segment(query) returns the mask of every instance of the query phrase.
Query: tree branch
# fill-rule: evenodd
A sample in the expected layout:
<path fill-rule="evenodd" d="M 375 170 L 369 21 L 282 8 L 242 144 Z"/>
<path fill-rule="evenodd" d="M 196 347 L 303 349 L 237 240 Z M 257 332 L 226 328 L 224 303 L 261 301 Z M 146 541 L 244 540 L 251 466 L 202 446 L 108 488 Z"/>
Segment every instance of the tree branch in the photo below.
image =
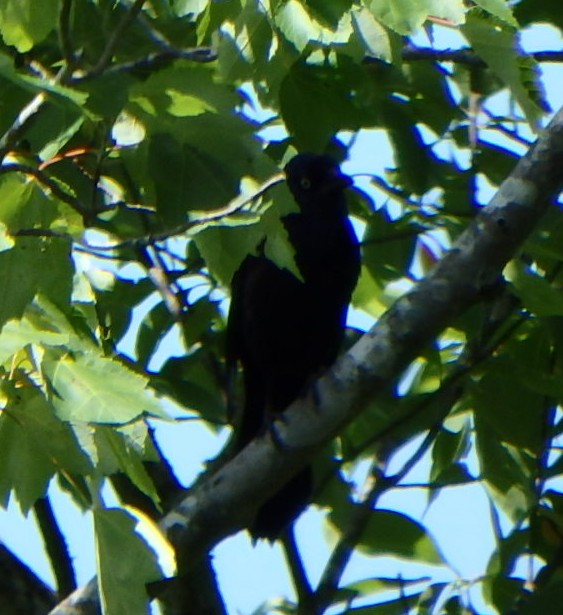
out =
<path fill-rule="evenodd" d="M 56 596 L 35 574 L 2 544 L 0 542 L 0 602 L 2 615 L 19 615 L 23 613 L 27 615 L 44 615 L 48 609 L 53 608 L 56 602 Z"/>
<path fill-rule="evenodd" d="M 408 47 L 402 50 L 402 59 L 407 62 L 424 60 L 438 62 L 451 62 L 466 65 L 472 67 L 487 67 L 486 62 L 479 57 L 471 48 L 451 49 L 435 49 L 431 47 Z M 533 53 L 525 54 L 530 56 L 538 62 L 563 62 L 563 51 L 542 51 Z M 375 58 L 365 58 L 365 63 L 380 62 Z"/>
<path fill-rule="evenodd" d="M 318 588 L 313 597 L 310 611 L 318 615 L 324 612 L 331 603 L 337 591 L 341 578 L 348 563 L 370 520 L 372 512 L 381 496 L 392 487 L 397 485 L 420 460 L 428 450 L 436 438 L 441 422 L 439 422 L 428 433 L 419 447 L 411 457 L 394 476 L 385 476 L 381 471 L 379 465 L 376 460 L 372 466 L 371 479 L 374 484 L 360 505 L 356 506 L 346 529 L 332 553 L 319 582 Z"/>
<path fill-rule="evenodd" d="M 76 589 L 76 580 L 72 563 L 64 535 L 61 531 L 53 512 L 49 499 L 46 497 L 38 499 L 35 503 L 33 508 L 50 561 L 52 569 L 55 575 L 57 582 L 57 590 L 60 597 L 65 597 Z"/>
<path fill-rule="evenodd" d="M 62 54 L 66 65 L 67 73 L 71 73 L 76 62 L 76 58 L 74 54 L 70 31 L 70 22 L 73 0 L 62 0 L 59 12 L 59 42 Z"/>
<path fill-rule="evenodd" d="M 74 241 L 86 250 L 99 256 L 104 253 L 111 252 L 124 248 L 136 249 L 139 244 L 150 245 L 160 241 L 164 241 L 178 235 L 195 234 L 210 225 L 220 221 L 242 210 L 248 205 L 265 194 L 268 190 L 285 179 L 284 173 L 276 173 L 261 184 L 255 191 L 248 195 L 238 196 L 223 207 L 207 212 L 192 212 L 193 219 L 172 229 L 139 237 L 108 245 L 93 245 L 81 240 Z M 11 163 L 0 167 L 0 173 L 14 171 L 30 175 L 34 177 L 47 188 L 52 190 L 53 194 L 73 207 L 83 208 L 84 206 L 77 200 L 60 189 L 56 183 L 40 171 L 30 166 Z M 23 229 L 17 233 L 21 235 L 48 236 L 60 236 L 60 233 L 55 233 L 49 229 Z M 153 209 L 128 206 L 122 203 L 113 203 L 94 213 L 102 213 L 120 205 L 132 210 L 139 210 L 145 213 L 152 213 Z M 82 213 L 82 209 L 78 209 L 79 213 Z"/>
<path fill-rule="evenodd" d="M 114 74 L 139 72 L 148 73 L 153 72 L 162 68 L 176 60 L 187 60 L 200 63 L 208 63 L 217 60 L 217 54 L 211 48 L 205 47 L 199 47 L 197 48 L 191 48 L 169 49 L 163 51 L 151 53 L 144 57 L 128 62 L 119 63 L 109 67 L 103 73 L 107 75 Z M 99 76 L 96 72 L 90 71 L 83 75 L 76 75 L 71 80 L 72 84 L 77 84 L 89 81 Z"/>
<path fill-rule="evenodd" d="M 179 553 L 189 553 L 195 562 L 222 539 L 248 525 L 259 506 L 296 472 L 310 462 L 316 451 L 328 442 L 370 402 L 386 391 L 434 337 L 466 309 L 481 299 L 485 291 L 497 282 L 502 270 L 563 187 L 563 108 L 555 116 L 548 127 L 504 182 L 487 207 L 483 209 L 450 250 L 423 281 L 397 301 L 381 318 L 315 385 L 315 393 L 295 401 L 276 424 L 279 439 L 287 445 L 281 447 L 272 441 L 270 433 L 253 441 L 233 459 L 186 496 L 182 502 L 162 520 L 161 526 Z M 95 600 L 95 583 L 91 582 L 89 591 L 70 597 L 78 612 L 82 600 Z M 65 612 L 63 603 L 51 613 L 59 615 Z"/>
<path fill-rule="evenodd" d="M 309 604 L 313 594 L 311 586 L 300 554 L 295 536 L 293 524 L 284 531 L 281 539 L 287 564 L 290 571 L 295 591 L 300 605 Z"/>
<path fill-rule="evenodd" d="M 51 178 L 39 169 L 32 166 L 19 163 L 8 163 L 0 166 L 0 175 L 12 172 L 18 172 L 32 177 L 46 188 L 58 199 L 67 204 L 79 214 L 83 215 L 87 212 L 84 206 L 77 198 L 63 190 L 56 181 Z"/>

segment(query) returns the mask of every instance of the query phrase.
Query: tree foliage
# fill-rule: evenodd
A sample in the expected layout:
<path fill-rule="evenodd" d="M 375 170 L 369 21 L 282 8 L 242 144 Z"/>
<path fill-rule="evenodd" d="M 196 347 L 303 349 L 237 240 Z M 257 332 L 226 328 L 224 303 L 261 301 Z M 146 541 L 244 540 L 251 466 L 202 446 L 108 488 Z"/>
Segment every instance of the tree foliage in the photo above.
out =
<path fill-rule="evenodd" d="M 24 513 L 35 511 L 59 585 L 53 594 L 7 551 L 2 551 L 14 609 L 27 596 L 27 613 L 66 612 L 137 614 L 147 609 L 148 595 L 161 597 L 166 613 L 222 612 L 224 599 L 214 582 L 208 552 L 220 539 L 248 524 L 261 502 L 294 471 L 314 457 L 317 482 L 315 503 L 324 510 L 334 541 L 319 584 L 313 587 L 299 565 L 301 556 L 294 544 L 292 571 L 296 597 L 274 606 L 263 596 L 262 612 L 285 612 L 448 613 L 559 613 L 563 590 L 559 572 L 563 546 L 563 499 L 559 480 L 563 354 L 562 223 L 556 200 L 562 184 L 560 120 L 553 120 L 551 136 L 513 171 L 549 116 L 547 64 L 563 61 L 563 54 L 547 48 L 530 54 L 523 43 L 523 30 L 540 22 L 563 28 L 557 1 L 367 0 L 42 0 L 0 0 L 0 360 L 3 411 L 0 415 L 0 495 L 4 506 L 14 497 Z M 232 274 L 267 234 L 270 257 L 283 267 L 296 267 L 279 218 L 294 206 L 278 171 L 296 151 L 328 152 L 340 160 L 360 158 L 370 178 L 350 192 L 349 206 L 362 240 L 364 268 L 352 303 L 365 322 L 377 321 L 397 342 L 377 347 L 384 368 L 369 382 L 345 378 L 346 360 L 319 384 L 319 409 L 310 395 L 279 434 L 297 434 L 297 446 L 281 450 L 270 442 L 253 445 L 237 466 L 226 451 L 185 495 L 153 438 L 152 426 L 189 417 L 218 432 L 226 427 L 224 347 L 225 299 Z M 435 580 L 434 576 L 366 577 L 343 584 L 342 573 L 358 553 L 450 568 L 422 518 L 380 506 L 382 496 L 406 488 L 412 468 L 426 467 L 423 488 L 429 506 L 450 489 L 480 485 L 489 499 L 495 539 L 489 564 L 478 579 Z M 76 592 L 71 562 L 49 504 L 49 486 L 56 482 L 76 507 L 93 514 L 98 580 Z M 183 583 L 168 593 L 154 551 L 172 556 Z M 480 250 L 479 235 L 492 219 L 502 255 Z M 373 332 L 365 334 L 347 357 L 354 366 L 363 351 L 373 367 Z M 318 442 L 300 443 L 293 421 L 320 425 Z M 343 391 L 352 399 L 324 421 L 325 391 L 335 406 Z M 426 307 L 442 292 L 444 311 L 426 308 L 417 288 L 430 290 Z M 120 506 L 107 506 L 104 486 L 111 479 Z M 378 150 L 386 139 L 393 161 L 382 167 Z M 152 547 L 138 533 L 138 522 L 153 531 Z M 416 331 L 407 330 L 411 311 L 423 318 Z M 526 213 L 531 202 L 546 212 L 534 228 L 538 215 Z M 181 524 L 210 509 L 206 523 Z M 352 478 L 368 467 L 366 483 L 359 488 Z M 503 182 L 497 202 L 482 208 Z M 350 331 L 351 344 L 363 332 Z"/>

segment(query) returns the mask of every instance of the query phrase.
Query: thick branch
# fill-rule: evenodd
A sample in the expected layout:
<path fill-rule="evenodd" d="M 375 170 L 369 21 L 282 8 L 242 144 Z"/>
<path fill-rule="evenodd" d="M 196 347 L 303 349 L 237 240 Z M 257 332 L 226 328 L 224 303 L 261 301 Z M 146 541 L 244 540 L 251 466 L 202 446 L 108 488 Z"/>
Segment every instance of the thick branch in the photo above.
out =
<path fill-rule="evenodd" d="M 563 108 L 553 119 L 548 128 L 504 182 L 497 193 L 425 280 L 395 303 L 373 328 L 315 384 L 315 394 L 296 401 L 276 424 L 276 430 L 286 446 L 275 445 L 269 435 L 254 441 L 231 461 L 191 493 L 163 520 L 162 525 L 179 553 L 189 553 L 194 561 L 224 538 L 249 524 L 257 508 L 293 474 L 310 462 L 315 452 L 330 440 L 361 412 L 366 404 L 387 390 L 425 346 L 456 317 L 482 297 L 484 291 L 496 282 L 504 267 L 559 192 L 563 184 Z M 62 604 L 53 614 L 66 613 Z M 82 597 L 92 599 L 92 594 L 83 591 Z M 73 604 L 80 607 L 80 600 L 75 596 Z"/>

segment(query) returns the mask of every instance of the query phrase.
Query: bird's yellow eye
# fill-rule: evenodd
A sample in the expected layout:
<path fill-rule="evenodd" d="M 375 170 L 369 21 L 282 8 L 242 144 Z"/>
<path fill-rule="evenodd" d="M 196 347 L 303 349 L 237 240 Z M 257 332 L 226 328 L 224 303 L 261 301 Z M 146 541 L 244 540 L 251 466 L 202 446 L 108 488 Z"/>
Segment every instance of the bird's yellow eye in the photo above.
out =
<path fill-rule="evenodd" d="M 303 189 L 308 190 L 311 186 L 311 182 L 307 177 L 303 177 L 300 181 L 300 184 Z"/>

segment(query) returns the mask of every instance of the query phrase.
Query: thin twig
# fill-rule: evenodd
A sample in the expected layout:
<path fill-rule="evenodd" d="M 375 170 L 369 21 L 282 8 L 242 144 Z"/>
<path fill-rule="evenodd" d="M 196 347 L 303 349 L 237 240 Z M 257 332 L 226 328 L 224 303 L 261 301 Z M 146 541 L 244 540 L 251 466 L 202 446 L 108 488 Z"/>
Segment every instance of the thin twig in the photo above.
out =
<path fill-rule="evenodd" d="M 531 144 L 531 141 L 521 136 L 514 130 L 507 128 L 499 118 L 494 116 L 484 105 L 480 111 L 485 114 L 491 123 L 487 127 L 488 130 L 495 130 L 499 132 L 504 136 L 515 141 L 515 142 L 528 148 Z M 514 123 L 513 119 L 507 120 Z"/>
<path fill-rule="evenodd" d="M 40 170 L 32 166 L 19 163 L 8 163 L 0 166 L 0 175 L 12 172 L 18 172 L 32 177 L 51 192 L 55 196 L 60 200 L 72 207 L 76 211 L 82 215 L 86 212 L 84 206 L 77 198 L 63 190 L 58 183 Z"/>
<path fill-rule="evenodd" d="M 52 509 L 49 499 L 46 497 L 38 499 L 35 503 L 33 508 L 50 561 L 52 569 L 57 581 L 57 591 L 60 599 L 64 598 L 75 590 L 77 586 L 76 579 L 72 563 L 72 559 L 69 553 L 65 538 L 61 531 Z"/>
<path fill-rule="evenodd" d="M 124 32 L 127 28 L 135 19 L 140 12 L 146 0 L 136 0 L 129 8 L 111 35 L 104 50 L 95 66 L 86 73 L 86 76 L 91 79 L 100 75 L 104 72 L 109 65 L 122 38 Z"/>
<path fill-rule="evenodd" d="M 247 205 L 251 204 L 273 187 L 285 180 L 285 173 L 279 172 L 269 178 L 260 185 L 255 191 L 248 195 L 240 195 L 234 199 L 224 207 L 208 212 L 193 212 L 194 218 L 189 224 L 190 231 L 195 227 L 200 226 L 204 228 L 209 224 L 220 220 L 240 211 Z"/>
<path fill-rule="evenodd" d="M 294 587 L 296 592 L 300 607 L 306 605 L 313 595 L 312 588 L 308 579 L 298 547 L 295 538 L 293 525 L 290 525 L 282 536 L 282 543 L 287 563 L 291 574 Z"/>
<path fill-rule="evenodd" d="M 217 60 L 217 53 L 210 48 L 206 47 L 196 48 L 174 49 L 151 53 L 144 57 L 139 59 L 127 62 L 119 63 L 107 68 L 104 72 L 107 75 L 123 73 L 142 72 L 146 73 L 155 71 L 176 60 L 182 59 L 200 63 L 208 63 Z M 73 76 L 72 83 L 76 84 L 85 82 L 100 76 L 90 71 L 83 75 Z"/>
<path fill-rule="evenodd" d="M 391 476 L 386 476 L 381 472 L 378 460 L 374 461 L 371 474 L 373 485 L 362 502 L 355 507 L 347 528 L 334 549 L 325 568 L 314 596 L 315 607 L 311 612 L 318 614 L 322 613 L 331 602 L 336 592 L 345 569 L 370 519 L 377 502 L 382 495 L 397 485 L 423 457 L 434 441 L 441 425 L 441 419 L 430 430 L 416 451 L 397 473 Z"/>
<path fill-rule="evenodd" d="M 67 68 L 67 72 L 71 73 L 76 63 L 76 58 L 74 54 L 70 31 L 70 20 L 73 0 L 62 0 L 61 3 L 59 15 L 59 42 L 62 54 Z"/>
<path fill-rule="evenodd" d="M 156 250 L 149 254 L 148 247 L 137 244 L 137 253 L 141 262 L 145 268 L 151 281 L 154 284 L 169 312 L 176 321 L 180 319 L 183 307 L 178 300 L 178 293 L 173 291 L 173 287 L 178 291 L 179 289 L 176 282 L 171 280 L 165 264 Z"/>
<path fill-rule="evenodd" d="M 282 172 L 271 177 L 262 184 L 250 195 L 238 196 L 225 206 L 208 212 L 193 212 L 194 219 L 168 230 L 131 239 L 105 246 L 99 245 L 93 245 L 83 241 L 80 245 L 93 252 L 110 252 L 126 248 L 133 248 L 140 243 L 147 245 L 166 240 L 172 237 L 185 234 L 194 235 L 208 226 L 240 211 L 267 192 L 270 188 L 286 179 Z M 105 212 L 118 206 L 124 206 L 131 210 L 136 209 L 153 214 L 153 210 L 145 206 L 136 208 L 121 202 L 109 205 L 97 213 Z M 11 170 L 20 170 L 36 176 L 38 172 L 32 168 L 21 165 L 13 165 Z M 36 234 L 40 235 L 40 229 L 36 229 Z M 46 229 L 46 234 L 51 234 Z M 1 172 L 4 167 L 0 167 Z"/>

